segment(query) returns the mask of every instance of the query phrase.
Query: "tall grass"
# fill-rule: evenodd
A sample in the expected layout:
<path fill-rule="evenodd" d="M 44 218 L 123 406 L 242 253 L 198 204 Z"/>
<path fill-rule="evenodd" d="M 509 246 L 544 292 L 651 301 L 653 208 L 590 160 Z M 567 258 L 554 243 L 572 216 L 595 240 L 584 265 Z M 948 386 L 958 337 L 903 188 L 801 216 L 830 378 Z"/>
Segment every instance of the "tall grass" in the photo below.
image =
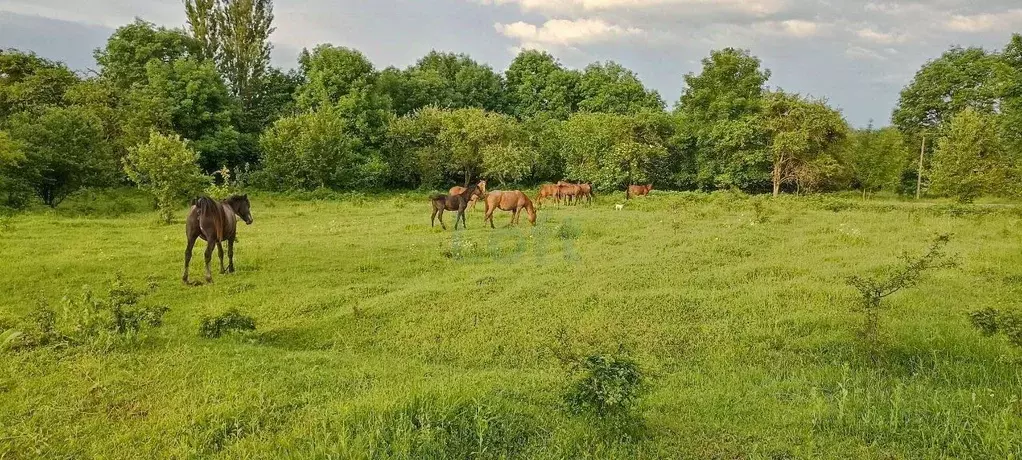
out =
<path fill-rule="evenodd" d="M 160 282 L 145 302 L 169 307 L 161 324 L 134 346 L 101 350 L 55 344 L 0 350 L 0 458 L 138 457 L 287 458 L 1004 458 L 1022 455 L 1018 352 L 1007 340 L 987 339 L 970 324 L 969 312 L 1004 308 L 1022 293 L 1021 215 L 1014 206 L 951 207 L 940 204 L 825 196 L 756 201 L 742 194 L 654 193 L 615 210 L 621 196 L 602 194 L 592 206 L 543 206 L 536 227 L 484 229 L 481 209 L 468 215 L 468 230 L 443 232 L 429 227 L 429 203 L 417 195 L 308 196 L 252 195 L 255 225 L 241 227 L 234 274 L 198 288 L 179 284 L 184 245 L 182 225 L 159 226 L 146 206 L 130 213 L 35 211 L 8 217 L 0 234 L 0 342 L 20 331 L 38 304 L 56 305 L 85 286 L 104 286 L 118 272 L 135 287 L 151 276 Z M 566 370 L 559 355 L 566 342 L 578 357 L 624 348 L 644 378 L 646 391 L 629 404 L 629 412 L 642 421 L 642 436 L 576 413 L 564 397 L 586 374 Z M 923 254 L 932 234 L 955 233 L 946 250 L 959 255 L 959 269 L 933 272 L 913 287 L 883 301 L 892 313 L 881 318 L 887 335 L 872 358 L 859 347 L 857 294 L 844 280 L 897 264 L 899 253 Z M 195 333 L 200 321 L 236 308 L 255 319 L 258 330 L 209 340 Z M 600 373 L 626 372 L 630 366 L 600 366 Z M 598 384 L 586 396 L 616 386 Z"/>

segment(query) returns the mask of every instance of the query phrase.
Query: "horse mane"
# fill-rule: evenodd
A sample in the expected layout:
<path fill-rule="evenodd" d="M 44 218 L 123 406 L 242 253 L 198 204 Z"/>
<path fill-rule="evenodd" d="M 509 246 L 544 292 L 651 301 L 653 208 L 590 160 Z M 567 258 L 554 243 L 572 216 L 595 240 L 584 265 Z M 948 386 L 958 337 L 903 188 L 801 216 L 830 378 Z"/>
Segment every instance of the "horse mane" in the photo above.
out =
<path fill-rule="evenodd" d="M 200 220 L 204 216 L 208 216 L 212 218 L 214 228 L 214 232 L 218 241 L 222 241 L 225 227 L 225 217 L 222 207 L 214 200 L 207 196 L 202 196 L 193 201 L 199 213 Z"/>

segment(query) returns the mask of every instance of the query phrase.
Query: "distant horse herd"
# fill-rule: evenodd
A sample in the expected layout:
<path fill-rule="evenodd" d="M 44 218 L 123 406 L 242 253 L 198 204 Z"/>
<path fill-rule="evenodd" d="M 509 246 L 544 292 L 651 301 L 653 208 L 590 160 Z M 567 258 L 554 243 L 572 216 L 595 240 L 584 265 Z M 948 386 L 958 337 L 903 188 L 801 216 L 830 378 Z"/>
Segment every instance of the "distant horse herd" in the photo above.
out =
<path fill-rule="evenodd" d="M 250 226 L 253 221 L 248 195 L 235 195 L 219 202 L 207 197 L 201 197 L 192 201 L 185 225 L 187 243 L 182 281 L 189 284 L 189 266 L 196 240 L 202 238 L 207 244 L 204 255 L 206 282 L 212 282 L 211 265 L 213 250 L 218 249 L 221 274 L 234 273 L 234 244 L 237 238 L 237 217 Z M 443 215 L 444 211 L 456 211 L 455 230 L 459 223 L 466 229 L 465 212 L 474 208 L 481 199 L 485 205 L 484 223 L 488 221 L 494 229 L 493 214 L 496 210 L 511 212 L 510 226 L 519 224 L 522 211 L 526 212 L 531 225 L 536 225 L 536 208 L 530 198 L 520 190 L 487 192 L 486 180 L 474 184 L 452 187 L 447 194 L 436 194 L 429 197 L 432 208 L 431 227 L 439 220 L 442 227 L 446 231 Z M 591 204 L 594 197 L 592 184 L 561 181 L 555 184 L 542 184 L 535 202 L 541 206 L 544 200 L 553 199 L 557 204 L 576 205 L 583 202 Z M 626 198 L 648 195 L 652 190 L 652 184 L 644 185 L 629 185 L 626 191 Z M 224 266 L 223 242 L 227 242 L 228 266 Z"/>

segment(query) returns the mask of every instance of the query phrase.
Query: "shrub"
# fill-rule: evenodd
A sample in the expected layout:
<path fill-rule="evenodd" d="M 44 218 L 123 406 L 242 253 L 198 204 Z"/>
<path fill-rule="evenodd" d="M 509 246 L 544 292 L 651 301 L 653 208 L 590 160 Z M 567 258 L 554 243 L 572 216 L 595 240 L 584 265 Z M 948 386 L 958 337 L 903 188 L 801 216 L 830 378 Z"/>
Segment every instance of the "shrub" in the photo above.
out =
<path fill-rule="evenodd" d="M 235 331 L 252 331 L 256 329 L 256 321 L 251 317 L 243 314 L 236 309 L 233 308 L 215 317 L 206 316 L 202 318 L 199 332 L 201 337 L 210 338 L 218 338 L 227 333 Z"/>
<path fill-rule="evenodd" d="M 625 355 L 619 353 L 610 355 L 602 354 L 590 355 L 577 362 L 575 372 L 580 374 L 567 390 L 565 400 L 573 413 L 594 415 L 599 418 L 616 417 L 629 417 L 633 408 L 645 390 L 645 379 L 643 373 L 636 362 Z"/>
<path fill-rule="evenodd" d="M 105 298 L 96 296 L 88 286 L 83 287 L 81 297 L 64 297 L 65 322 L 68 326 L 67 330 L 61 332 L 61 336 L 71 343 L 78 345 L 91 345 L 106 348 L 121 340 L 134 340 L 147 328 L 161 327 L 163 315 L 170 309 L 168 307 L 141 305 L 142 299 L 156 290 L 156 285 L 151 280 L 147 289 L 138 289 L 126 284 L 121 275 L 117 275 L 112 282 Z"/>
<path fill-rule="evenodd" d="M 969 314 L 971 323 L 986 336 L 992 336 L 998 333 L 1003 333 L 1011 343 L 1018 347 L 1022 347 L 1022 316 L 1015 312 L 1001 311 L 991 308 L 976 311 Z"/>
<path fill-rule="evenodd" d="M 904 264 L 900 267 L 889 269 L 879 275 L 872 277 L 853 276 L 848 279 L 848 283 L 857 290 L 860 296 L 858 306 L 865 313 L 865 319 L 861 334 L 868 343 L 875 348 L 879 341 L 879 315 L 882 309 L 882 300 L 904 289 L 912 287 L 918 284 L 924 272 L 934 269 L 956 267 L 956 260 L 944 252 L 945 246 L 949 243 L 951 236 L 947 234 L 943 234 L 936 237 L 925 253 L 921 256 L 914 258 L 907 254 L 903 255 Z"/>
<path fill-rule="evenodd" d="M 143 190 L 153 195 L 161 217 L 166 223 L 170 223 L 178 201 L 199 189 L 200 184 L 206 181 L 200 172 L 197 163 L 198 155 L 185 144 L 178 135 L 168 136 L 152 131 L 147 143 L 131 148 L 125 160 L 124 168 L 129 178 Z"/>
<path fill-rule="evenodd" d="M 50 207 L 55 207 L 67 197 L 76 191 L 89 186 L 105 186 L 112 182 L 117 169 L 112 146 L 105 131 L 102 119 L 90 109 L 85 107 L 50 107 L 35 113 L 26 112 L 18 114 L 7 121 L 7 129 L 11 140 L 19 146 L 24 159 L 4 173 L 3 186 L 10 189 L 8 201 L 20 202 L 25 190 L 30 189 Z"/>

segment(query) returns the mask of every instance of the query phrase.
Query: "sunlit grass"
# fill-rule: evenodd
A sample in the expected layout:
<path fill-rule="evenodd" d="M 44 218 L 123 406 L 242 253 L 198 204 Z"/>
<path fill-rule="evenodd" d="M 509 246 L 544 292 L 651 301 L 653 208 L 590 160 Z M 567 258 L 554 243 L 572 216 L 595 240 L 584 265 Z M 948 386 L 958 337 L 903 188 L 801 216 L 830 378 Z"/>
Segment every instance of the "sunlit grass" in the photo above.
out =
<path fill-rule="evenodd" d="M 73 202 L 57 213 L 42 210 L 6 218 L 0 228 L 0 329 L 15 328 L 40 301 L 59 309 L 63 295 L 80 293 L 83 284 L 102 289 L 119 272 L 136 284 L 153 275 L 160 284 L 150 301 L 171 307 L 163 323 L 136 346 L 104 352 L 51 346 L 0 354 L 0 457 L 309 457 L 747 458 L 1006 458 L 1022 451 L 1019 355 L 1005 340 L 985 338 L 967 322 L 970 310 L 1013 307 L 1022 299 L 1022 214 L 1012 206 L 961 208 L 939 204 L 823 197 L 766 199 L 759 210 L 748 198 L 727 194 L 656 193 L 614 209 L 623 196 L 601 196 L 592 207 L 542 207 L 537 227 L 504 228 L 511 214 L 497 213 L 495 231 L 483 226 L 481 208 L 468 216 L 468 230 L 455 232 L 430 227 L 426 195 L 344 196 L 332 201 L 297 201 L 279 196 L 253 196 L 254 225 L 241 227 L 234 275 L 214 275 L 214 285 L 182 286 L 183 224 L 162 225 L 123 196 L 115 208 Z M 639 405 L 645 428 L 641 436 L 623 436 L 568 412 L 562 399 L 569 374 L 555 355 L 564 347 L 595 353 L 624 348 L 642 366 L 652 389 Z M 902 251 L 920 252 L 937 232 L 955 234 L 948 250 L 960 255 L 961 268 L 928 274 L 919 286 L 892 297 L 880 322 L 884 339 L 879 360 L 870 359 L 855 333 L 862 321 L 845 278 L 896 263 Z M 200 320 L 234 308 L 255 318 L 257 331 L 213 340 L 199 337 Z M 191 270 L 200 273 L 201 244 Z"/>

